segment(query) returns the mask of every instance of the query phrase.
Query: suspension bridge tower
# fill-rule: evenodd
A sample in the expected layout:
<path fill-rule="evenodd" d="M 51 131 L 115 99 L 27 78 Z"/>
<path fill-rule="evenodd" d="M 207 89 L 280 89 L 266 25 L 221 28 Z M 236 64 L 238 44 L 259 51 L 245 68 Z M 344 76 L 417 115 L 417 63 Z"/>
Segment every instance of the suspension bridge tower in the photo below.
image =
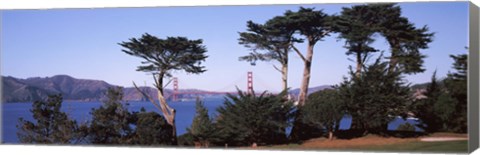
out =
<path fill-rule="evenodd" d="M 247 92 L 248 94 L 252 94 L 254 93 L 253 90 L 253 74 L 250 70 L 247 74 Z"/>
<path fill-rule="evenodd" d="M 178 99 L 178 95 L 177 97 L 178 93 L 178 79 L 179 78 L 175 77 L 173 79 L 173 101 L 177 101 Z"/>

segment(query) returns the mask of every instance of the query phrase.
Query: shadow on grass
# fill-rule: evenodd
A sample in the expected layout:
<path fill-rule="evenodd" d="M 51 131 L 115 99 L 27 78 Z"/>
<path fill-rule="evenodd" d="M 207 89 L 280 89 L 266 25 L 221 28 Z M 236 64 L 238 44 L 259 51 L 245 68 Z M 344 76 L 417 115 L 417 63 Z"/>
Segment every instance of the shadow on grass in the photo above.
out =
<path fill-rule="evenodd" d="M 383 137 L 387 137 L 406 138 L 412 138 L 426 135 L 427 134 L 423 132 L 407 131 L 386 131 L 381 133 L 375 134 Z M 359 138 L 365 136 L 363 130 L 340 130 L 334 133 L 338 139 L 348 139 Z"/>
<path fill-rule="evenodd" d="M 462 141 L 454 141 L 432 142 L 423 142 L 419 141 L 399 144 L 386 145 L 380 146 L 375 146 L 361 147 L 342 150 L 345 151 L 369 151 L 392 152 L 414 152 L 437 153 L 467 153 L 468 151 L 468 141 L 464 140 Z"/>

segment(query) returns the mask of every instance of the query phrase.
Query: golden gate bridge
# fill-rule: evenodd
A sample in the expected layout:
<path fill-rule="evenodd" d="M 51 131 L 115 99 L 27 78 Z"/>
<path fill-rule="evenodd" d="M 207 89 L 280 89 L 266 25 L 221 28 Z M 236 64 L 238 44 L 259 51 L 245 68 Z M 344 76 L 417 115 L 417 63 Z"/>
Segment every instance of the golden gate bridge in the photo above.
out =
<path fill-rule="evenodd" d="M 180 91 L 179 88 L 179 82 L 177 77 L 175 77 L 171 80 L 173 80 L 173 92 L 171 95 L 166 98 L 174 101 L 178 101 L 179 100 L 179 96 L 186 95 L 215 95 L 234 94 L 238 94 L 238 92 L 236 91 L 208 91 L 200 90 L 184 91 Z M 247 94 L 251 94 L 255 93 L 256 95 L 260 95 L 261 93 L 254 92 L 253 85 L 253 72 L 249 71 L 248 73 L 247 71 L 247 87 L 246 92 Z"/>

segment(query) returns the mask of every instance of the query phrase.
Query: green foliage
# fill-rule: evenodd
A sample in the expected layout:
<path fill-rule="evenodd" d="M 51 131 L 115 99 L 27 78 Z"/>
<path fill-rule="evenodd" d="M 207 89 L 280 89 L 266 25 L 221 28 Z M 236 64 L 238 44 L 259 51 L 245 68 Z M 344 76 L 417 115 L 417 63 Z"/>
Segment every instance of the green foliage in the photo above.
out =
<path fill-rule="evenodd" d="M 201 39 L 197 40 L 190 40 L 185 37 L 168 37 L 165 39 L 161 39 L 146 33 L 139 38 L 132 38 L 127 42 L 118 43 L 123 47 L 122 52 L 134 56 L 144 59 L 141 63 L 144 65 L 138 67 L 137 71 L 151 72 L 153 76 L 155 83 L 154 85 L 159 93 L 157 103 L 154 99 L 143 92 L 134 84 L 138 91 L 139 91 L 155 105 L 162 113 L 164 117 L 172 128 L 172 144 L 176 144 L 175 109 L 171 108 L 166 102 L 164 96 L 164 87 L 163 79 L 166 77 L 171 77 L 173 71 L 184 71 L 188 73 L 198 74 L 206 71 L 204 66 L 201 64 L 208 56 L 204 55 L 207 51 L 206 47 L 202 45 L 203 41 Z"/>
<path fill-rule="evenodd" d="M 302 117 L 303 116 L 302 120 L 306 123 L 320 127 L 325 129 L 330 132 L 334 132 L 340 124 L 340 121 L 345 113 L 344 112 L 343 102 L 339 96 L 337 90 L 333 89 L 327 89 L 320 91 L 316 92 L 309 95 L 309 99 L 306 105 L 301 108 L 303 113 Z"/>
<path fill-rule="evenodd" d="M 99 109 L 92 109 L 92 121 L 85 132 L 89 143 L 96 144 L 112 144 L 116 145 L 120 144 L 123 145 L 127 144 L 138 145 L 170 145 L 172 137 L 172 128 L 161 115 L 154 112 L 146 112 L 143 107 L 140 112 L 130 112 L 126 106 L 126 103 L 122 102 L 123 92 L 121 87 L 108 88 L 106 95 L 107 98 Z"/>
<path fill-rule="evenodd" d="M 403 82 L 400 72 L 389 73 L 388 70 L 387 63 L 381 63 L 379 58 L 375 63 L 366 67 L 358 78 L 351 70 L 350 74 L 351 78 L 343 80 L 345 81 L 339 86 L 339 94 L 345 104 L 347 113 L 352 116 L 352 128 L 356 130 L 365 130 L 366 132 L 381 133 L 387 130 L 388 123 L 397 116 L 401 116 L 406 117 L 406 107 L 411 101 L 409 87 Z"/>
<path fill-rule="evenodd" d="M 399 131 L 414 131 L 416 130 L 415 125 L 409 124 L 411 123 L 404 123 L 406 124 L 402 124 L 398 126 L 396 130 Z"/>
<path fill-rule="evenodd" d="M 289 21 L 289 26 L 301 35 L 305 36 L 306 40 L 313 45 L 318 41 L 319 41 L 326 36 L 329 36 L 330 32 L 332 32 L 334 28 L 333 29 L 334 18 L 326 14 L 320 10 L 317 11 L 312 8 L 305 8 L 301 7 L 297 12 L 295 12 L 288 10 L 284 13 L 285 18 Z"/>
<path fill-rule="evenodd" d="M 178 145 L 181 146 L 194 146 L 194 142 L 193 137 L 190 133 L 186 133 L 184 134 L 179 136 L 178 139 Z"/>
<path fill-rule="evenodd" d="M 203 41 L 201 39 L 197 40 L 189 40 L 184 37 L 167 37 L 167 39 L 160 39 L 147 33 L 145 33 L 140 39 L 133 38 L 129 39 L 129 42 L 123 42 L 118 44 L 125 48 L 121 51 L 133 56 L 139 57 L 145 59 L 142 62 L 143 66 L 138 67 L 137 71 L 153 72 L 157 73 L 158 72 L 168 75 L 170 70 L 183 70 L 189 73 L 201 73 L 205 71 L 204 67 L 200 65 L 207 57 L 205 54 L 207 51 L 205 47 L 201 45 Z"/>
<path fill-rule="evenodd" d="M 144 59 L 141 63 L 144 65 L 138 66 L 137 71 L 151 72 L 155 82 L 156 89 L 163 95 L 163 89 L 164 87 L 163 78 L 172 76 L 171 71 L 182 70 L 188 73 L 198 74 L 206 71 L 201 64 L 208 56 L 204 55 L 207 51 L 205 46 L 202 45 L 203 41 L 201 39 L 197 40 L 190 40 L 185 37 L 167 37 L 167 39 L 161 39 L 146 33 L 139 38 L 132 38 L 127 42 L 118 43 L 123 47 L 122 52 L 134 56 Z"/>
<path fill-rule="evenodd" d="M 135 131 L 129 126 L 133 124 L 132 115 L 124 105 L 122 102 L 123 94 L 122 90 L 119 86 L 115 88 L 109 88 L 106 93 L 107 99 L 103 103 L 101 107 L 97 109 L 92 109 L 92 121 L 89 127 L 88 134 L 88 139 L 90 143 L 97 144 L 128 144 L 130 138 Z"/>
<path fill-rule="evenodd" d="M 444 95 L 444 90 L 439 83 L 436 77 L 436 71 L 432 76 L 431 82 L 426 86 L 426 92 L 424 95 L 428 98 L 424 99 L 419 99 L 415 101 L 413 105 L 412 110 L 417 118 L 419 118 L 422 123 L 418 126 L 427 132 L 435 132 L 443 129 L 443 122 L 439 115 L 440 114 L 445 114 L 443 110 L 439 110 L 444 108 L 444 104 L 439 104 L 439 97 Z"/>
<path fill-rule="evenodd" d="M 467 132 L 467 59 L 467 55 L 461 55 L 455 56 L 451 56 L 454 60 L 453 67 L 457 71 L 454 73 L 449 73 L 446 79 L 442 81 L 443 85 L 438 84 L 434 73 L 431 83 L 427 85 L 427 90 L 425 94 L 428 98 L 417 101 L 414 108 L 416 115 L 423 123 L 420 127 L 424 129 L 428 132 L 445 131 L 456 132 L 460 132 L 464 133 Z"/>
<path fill-rule="evenodd" d="M 390 72 L 396 69 L 403 73 L 411 74 L 412 73 L 417 73 L 425 71 L 423 67 L 423 61 L 424 55 L 420 53 L 420 49 L 424 49 L 428 48 L 428 44 L 433 41 L 434 33 L 429 33 L 429 29 L 426 25 L 419 29 L 405 17 L 401 17 L 401 8 L 395 4 L 390 4 L 369 4 L 373 9 L 378 10 L 377 19 L 379 26 L 379 31 L 381 35 L 385 37 L 391 48 L 390 65 Z"/>
<path fill-rule="evenodd" d="M 48 144 L 65 144 L 76 143 L 78 139 L 77 135 L 78 127 L 75 121 L 68 117 L 68 115 L 60 110 L 62 105 L 62 101 L 63 99 L 61 95 L 50 95 L 46 101 L 36 101 L 32 104 L 32 108 L 30 111 L 33 115 L 34 122 L 29 121 L 22 118 L 19 119 L 19 123 L 17 126 L 18 130 L 17 135 L 21 143 Z"/>
<path fill-rule="evenodd" d="M 336 18 L 335 24 L 336 30 L 340 32 L 339 37 L 345 39 L 345 48 L 349 49 L 346 53 L 347 55 L 351 55 L 355 54 L 357 63 L 358 71 L 360 71 L 368 57 L 369 53 L 379 51 L 369 45 L 374 42 L 373 36 L 378 30 L 378 26 L 375 19 L 371 19 L 376 17 L 378 10 L 372 9 L 371 5 L 358 5 L 350 8 L 341 8 L 343 9 L 340 16 Z"/>
<path fill-rule="evenodd" d="M 285 142 L 286 138 L 286 129 L 289 125 L 289 121 L 292 117 L 292 113 L 293 105 L 284 98 L 284 94 L 274 95 L 263 93 L 259 96 L 252 94 L 248 94 L 238 91 L 238 96 L 230 94 L 227 97 L 222 107 L 218 107 L 217 130 L 221 142 L 228 144 L 228 146 L 242 146 L 251 145 L 255 143 L 259 145 L 274 144 Z"/>
<path fill-rule="evenodd" d="M 134 113 L 137 119 L 135 123 L 136 125 L 134 136 L 131 141 L 132 144 L 145 145 L 170 145 L 172 137 L 171 133 L 173 128 L 169 125 L 168 125 L 166 121 L 162 116 L 157 113 L 153 112 L 146 112 L 142 111 L 138 113 Z"/>
<path fill-rule="evenodd" d="M 187 128 L 188 133 L 192 136 L 194 142 L 198 142 L 203 146 L 208 147 L 214 138 L 215 127 L 213 123 L 208 114 L 208 111 L 200 100 L 197 97 L 196 106 L 196 113 L 190 128 Z"/>
<path fill-rule="evenodd" d="M 454 59 L 453 68 L 457 71 L 454 73 L 447 75 L 451 78 L 455 80 L 467 80 L 467 73 L 468 55 L 466 54 L 461 54 L 459 55 L 450 55 L 451 58 Z"/>
<path fill-rule="evenodd" d="M 434 106 L 434 112 L 435 110 L 434 116 L 437 116 L 439 121 L 440 121 L 438 125 L 433 125 L 442 131 L 455 131 L 455 126 L 451 124 L 456 124 L 457 117 L 456 119 L 455 117 L 459 115 L 457 114 L 456 113 L 456 107 L 454 106 L 458 105 L 458 101 L 451 97 L 451 95 L 447 93 L 443 93 L 438 96 L 438 98 L 436 103 Z"/>
<path fill-rule="evenodd" d="M 238 42 L 253 51 L 249 55 L 240 57 L 240 60 L 245 60 L 250 62 L 254 65 L 257 60 L 264 61 L 268 61 L 275 60 L 283 64 L 288 64 L 288 54 L 291 48 L 292 42 L 300 42 L 294 38 L 293 39 L 294 30 L 288 28 L 287 22 L 284 17 L 278 16 L 267 21 L 264 25 L 255 23 L 251 21 L 247 21 L 247 32 L 243 32 L 239 33 L 240 37 Z M 265 51 L 264 53 L 258 53 L 259 49 Z"/>
<path fill-rule="evenodd" d="M 449 122 L 449 127 L 452 131 L 465 133 L 467 130 L 468 119 L 467 114 L 467 91 L 468 87 L 467 82 L 467 64 L 468 64 L 467 60 L 468 55 L 464 54 L 455 56 L 453 55 L 450 56 L 454 59 L 453 68 L 457 71 L 453 73 L 449 73 L 447 77 L 444 81 L 446 89 L 452 100 L 454 100 L 455 105 L 454 106 L 454 115 Z"/>

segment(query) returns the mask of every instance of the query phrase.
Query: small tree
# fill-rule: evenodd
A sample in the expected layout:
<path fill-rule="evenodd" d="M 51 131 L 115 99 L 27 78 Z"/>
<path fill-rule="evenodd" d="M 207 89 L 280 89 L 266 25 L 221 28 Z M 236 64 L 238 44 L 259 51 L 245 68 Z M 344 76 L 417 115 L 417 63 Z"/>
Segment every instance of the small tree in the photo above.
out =
<path fill-rule="evenodd" d="M 78 129 L 76 122 L 70 118 L 69 118 L 67 114 L 61 111 L 61 108 L 63 99 L 61 95 L 50 95 L 46 101 L 36 101 L 32 104 L 32 108 L 30 111 L 32 114 L 35 122 L 28 121 L 23 118 L 19 118 L 19 123 L 17 126 L 18 130 L 17 135 L 21 143 L 48 144 L 68 144 L 78 142 L 76 141 Z"/>
<path fill-rule="evenodd" d="M 208 114 L 208 110 L 205 107 L 200 99 L 197 98 L 196 103 L 196 113 L 190 128 L 187 128 L 188 133 L 192 135 L 193 139 L 194 142 L 198 142 L 201 146 L 208 147 L 212 141 L 215 128 L 213 123 Z"/>
<path fill-rule="evenodd" d="M 452 73 L 449 73 L 447 77 L 444 81 L 448 93 L 453 100 L 455 104 L 454 106 L 454 115 L 452 119 L 448 121 L 450 130 L 457 132 L 461 132 L 463 133 L 467 132 L 468 123 L 467 110 L 467 86 L 468 88 L 467 81 L 467 74 L 468 54 L 461 54 L 459 55 L 451 55 L 450 57 L 454 60 L 453 67 L 456 71 Z"/>
<path fill-rule="evenodd" d="M 171 127 L 162 116 L 154 112 L 149 112 L 141 111 L 138 113 L 134 113 L 136 117 L 135 125 L 136 125 L 134 136 L 132 140 L 132 144 L 147 145 L 171 145 L 171 141 L 172 137 L 171 133 L 172 128 Z"/>
<path fill-rule="evenodd" d="M 346 110 L 352 117 L 352 124 L 356 124 L 358 126 L 352 126 L 352 129 L 363 130 L 364 134 L 371 133 L 381 134 L 388 129 L 388 123 L 398 116 L 406 117 L 406 107 L 412 100 L 409 88 L 402 79 L 400 72 L 390 73 L 388 71 L 388 64 L 380 62 L 380 57 L 375 62 L 375 63 L 366 67 L 359 78 L 355 75 L 354 71 L 350 71 L 350 80 L 346 79 L 340 86 L 340 95 L 345 101 Z"/>
<path fill-rule="evenodd" d="M 143 65 L 138 67 L 137 71 L 140 71 L 152 73 L 155 82 L 154 86 L 158 91 L 158 102 L 137 87 L 135 83 L 134 84 L 138 91 L 161 111 L 168 124 L 172 126 L 172 144 L 176 144 L 177 139 L 175 121 L 176 111 L 168 105 L 164 96 L 164 88 L 165 86 L 163 82 L 164 79 L 172 76 L 171 72 L 177 70 L 182 70 L 188 73 L 198 74 L 206 71 L 201 64 L 207 57 L 205 54 L 207 51 L 201 39 L 197 40 L 190 40 L 184 37 L 167 37 L 167 39 L 160 39 L 147 33 L 138 39 L 132 38 L 127 42 L 118 43 L 119 45 L 125 48 L 121 52 L 144 59 L 142 62 Z"/>
<path fill-rule="evenodd" d="M 333 141 L 334 132 L 337 128 L 335 127 L 338 126 L 344 114 L 343 106 L 341 100 L 338 95 L 337 90 L 333 89 L 327 89 L 325 90 L 319 91 L 311 94 L 307 103 L 302 109 L 303 113 L 303 122 L 311 124 L 325 129 L 329 132 L 328 138 Z"/>
<path fill-rule="evenodd" d="M 446 93 L 438 82 L 437 78 L 436 77 L 436 70 L 432 76 L 431 81 L 427 86 L 425 96 L 428 98 L 424 99 L 420 99 L 415 101 L 413 106 L 413 113 L 414 111 L 416 117 L 419 118 L 422 123 L 419 127 L 430 133 L 435 132 L 442 129 L 443 123 L 441 119 L 438 114 L 439 114 L 439 110 L 442 106 L 438 105 L 439 103 L 439 98 L 442 94 Z"/>
<path fill-rule="evenodd" d="M 88 139 L 90 143 L 97 144 L 129 144 L 134 132 L 131 126 L 134 123 L 131 118 L 132 116 L 131 114 L 121 101 L 123 97 L 122 87 L 116 87 L 114 88 L 108 88 L 106 95 L 107 99 L 103 103 L 101 107 L 97 109 L 92 109 L 92 121 L 89 127 L 88 132 Z"/>
<path fill-rule="evenodd" d="M 229 146 L 242 146 L 255 144 L 262 145 L 283 143 L 287 137 L 285 129 L 289 125 L 289 121 L 292 117 L 292 111 L 293 105 L 285 100 L 283 94 L 275 95 L 269 95 L 264 92 L 259 97 L 254 94 L 247 94 L 239 91 L 237 96 L 230 94 L 228 94 L 222 107 L 218 108 L 217 129 L 220 139 Z"/>

